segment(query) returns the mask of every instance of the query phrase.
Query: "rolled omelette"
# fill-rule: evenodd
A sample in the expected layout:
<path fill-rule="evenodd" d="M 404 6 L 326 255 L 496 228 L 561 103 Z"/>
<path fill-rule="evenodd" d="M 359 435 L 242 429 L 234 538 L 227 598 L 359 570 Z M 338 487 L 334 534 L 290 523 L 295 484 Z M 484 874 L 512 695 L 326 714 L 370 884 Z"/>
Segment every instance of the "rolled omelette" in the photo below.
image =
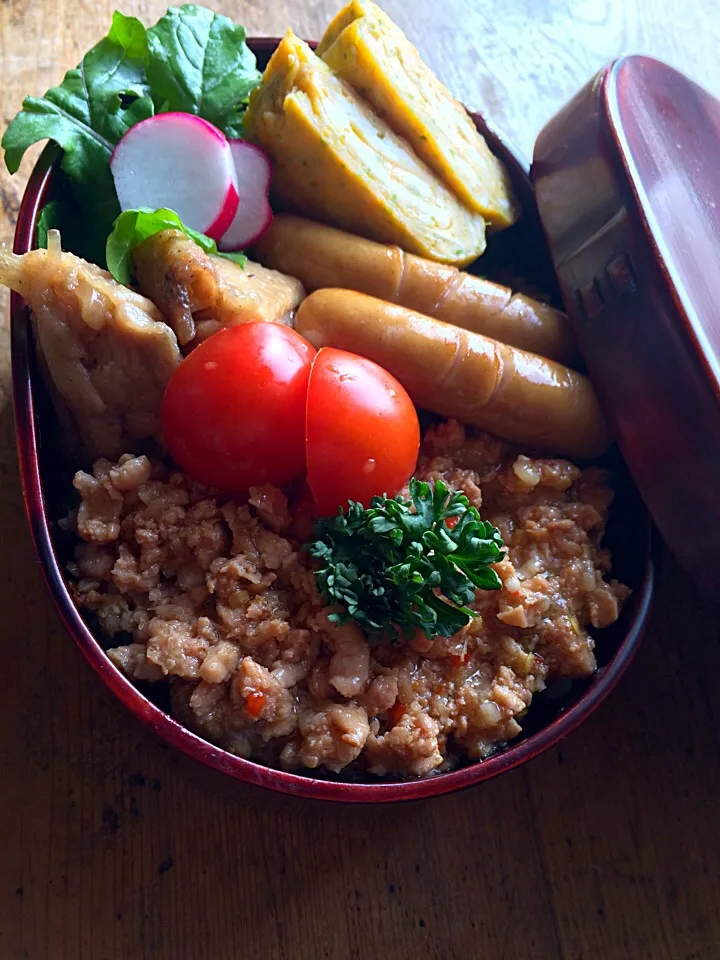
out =
<path fill-rule="evenodd" d="M 272 55 L 259 88 L 252 93 L 244 122 L 247 138 L 265 149 L 273 162 L 272 193 L 276 205 L 384 243 L 397 244 L 404 249 L 439 262 L 465 266 L 485 250 L 485 219 L 464 206 L 400 137 L 304 43 L 289 31 Z"/>
<path fill-rule="evenodd" d="M 331 346 L 357 353 L 380 364 L 400 381 L 418 406 L 538 450 L 579 459 L 592 459 L 604 453 L 611 441 L 609 429 L 590 379 L 556 362 L 357 292 L 328 288 L 313 293 L 299 307 L 294 328 L 317 348 Z"/>
<path fill-rule="evenodd" d="M 571 366 L 577 364 L 578 356 L 567 316 L 548 305 L 484 279 L 403 251 L 397 246 L 380 244 L 311 220 L 287 214 L 279 214 L 254 248 L 254 256 L 266 266 L 297 278 L 308 291 L 331 287 L 340 287 L 368 294 Z"/>
<path fill-rule="evenodd" d="M 519 210 L 507 171 L 490 149 L 465 109 L 452 95 L 425 63 L 399 27 L 372 0 L 351 0 L 331 22 L 317 48 L 317 53 L 337 75 L 349 83 L 395 131 L 408 141 L 415 152 L 469 208 L 482 214 L 492 228 L 507 228 L 518 218 Z"/>

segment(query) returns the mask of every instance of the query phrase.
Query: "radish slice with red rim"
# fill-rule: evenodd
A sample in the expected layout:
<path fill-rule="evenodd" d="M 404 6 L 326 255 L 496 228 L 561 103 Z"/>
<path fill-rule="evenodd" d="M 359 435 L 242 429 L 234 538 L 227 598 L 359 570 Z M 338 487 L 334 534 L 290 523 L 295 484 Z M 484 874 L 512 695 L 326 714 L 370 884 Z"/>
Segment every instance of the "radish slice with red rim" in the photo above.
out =
<path fill-rule="evenodd" d="M 241 139 L 231 139 L 229 142 L 235 166 L 235 174 L 240 198 L 238 208 L 233 221 L 218 243 L 219 249 L 224 252 L 241 250 L 258 240 L 268 227 L 272 219 L 272 213 L 268 198 L 271 175 L 271 165 L 267 154 L 260 148 Z"/>
<path fill-rule="evenodd" d="M 153 116 L 130 128 L 114 148 L 110 163 L 121 210 L 145 207 L 152 209 L 168 208 L 176 212 L 185 225 L 218 240 L 232 224 L 238 207 L 238 192 L 232 151 L 224 134 L 212 124 L 192 114 L 173 112 Z"/>

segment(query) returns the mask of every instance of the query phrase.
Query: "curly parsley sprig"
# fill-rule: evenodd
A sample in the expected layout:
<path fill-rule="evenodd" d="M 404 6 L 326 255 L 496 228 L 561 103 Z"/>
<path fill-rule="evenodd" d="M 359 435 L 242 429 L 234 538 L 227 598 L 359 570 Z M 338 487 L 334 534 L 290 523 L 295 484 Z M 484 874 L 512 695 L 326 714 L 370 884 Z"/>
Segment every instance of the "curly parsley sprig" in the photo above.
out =
<path fill-rule="evenodd" d="M 324 601 L 342 606 L 343 612 L 331 615 L 336 622 L 356 621 L 374 644 L 388 638 L 410 637 L 418 627 L 427 637 L 452 636 L 477 614 L 467 606 L 473 601 L 476 589 L 497 590 L 502 582 L 490 565 L 503 559 L 503 542 L 498 528 L 483 520 L 462 492 L 450 493 L 442 480 L 431 484 L 413 479 L 409 483 L 410 500 L 375 496 L 367 509 L 352 500 L 347 510 L 315 522 L 313 541 L 305 546 L 311 556 L 321 563 L 315 574 Z"/>

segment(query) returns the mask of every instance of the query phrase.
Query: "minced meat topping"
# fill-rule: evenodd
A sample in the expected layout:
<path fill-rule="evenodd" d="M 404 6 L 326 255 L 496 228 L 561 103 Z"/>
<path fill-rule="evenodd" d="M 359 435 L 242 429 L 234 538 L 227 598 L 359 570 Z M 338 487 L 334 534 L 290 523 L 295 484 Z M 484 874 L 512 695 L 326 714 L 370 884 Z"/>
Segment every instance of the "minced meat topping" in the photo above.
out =
<path fill-rule="evenodd" d="M 429 639 L 420 632 L 408 641 L 370 646 L 356 623 L 334 624 L 318 593 L 310 559 L 301 549 L 312 529 L 307 499 L 289 505 L 284 493 L 270 486 L 253 488 L 246 503 L 221 498 L 162 463 L 126 454 L 117 463 L 97 460 L 91 474 L 79 472 L 73 481 L 82 500 L 68 522 L 80 538 L 71 572 L 77 603 L 96 615 L 102 632 L 118 642 L 107 654 L 131 679 L 169 684 L 173 713 L 188 727 L 233 753 L 291 770 L 325 768 L 336 773 L 353 763 L 376 775 L 420 776 L 450 768 L 460 757 L 485 758 L 521 731 L 522 716 L 550 677 L 584 678 L 596 669 L 592 631 L 613 623 L 628 589 L 607 577 L 611 558 L 600 546 L 612 497 L 605 474 L 597 468 L 580 469 L 566 460 L 532 459 L 501 441 L 449 421 L 427 431 L 415 476 L 425 480 L 441 479 L 453 490 L 460 490 L 502 534 L 508 556 L 495 566 L 503 589 L 475 594 L 476 617 L 454 637 Z"/>

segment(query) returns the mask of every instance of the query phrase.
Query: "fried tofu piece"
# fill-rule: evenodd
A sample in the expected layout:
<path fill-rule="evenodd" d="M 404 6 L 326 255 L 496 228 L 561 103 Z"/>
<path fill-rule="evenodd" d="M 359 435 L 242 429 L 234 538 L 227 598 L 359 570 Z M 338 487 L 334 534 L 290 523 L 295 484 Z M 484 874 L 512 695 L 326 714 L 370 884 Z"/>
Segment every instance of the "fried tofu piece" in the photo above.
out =
<path fill-rule="evenodd" d="M 175 332 L 181 345 L 187 345 L 195 336 L 195 325 L 193 314 L 199 310 L 213 306 L 219 297 L 219 286 L 211 258 L 181 230 L 168 229 L 152 235 L 142 242 L 133 252 L 133 259 L 137 284 L 142 293 L 151 299 L 163 313 Z"/>
<path fill-rule="evenodd" d="M 249 259 L 243 268 L 226 258 L 211 256 L 221 291 L 220 303 L 213 309 L 206 309 L 197 319 L 201 320 L 211 314 L 222 327 L 255 319 L 290 324 L 296 310 L 305 297 L 305 289 L 299 280 L 273 269 L 269 269 Z"/>
<path fill-rule="evenodd" d="M 165 386 L 181 359 L 176 336 L 152 301 L 116 282 L 109 273 L 61 249 L 59 232 L 50 230 L 47 249 L 37 249 L 20 256 L 0 247 L 0 282 L 22 296 L 31 309 L 40 353 L 56 396 L 63 400 L 73 416 L 87 458 L 116 458 L 149 439 L 160 441 L 160 409 Z"/>
<path fill-rule="evenodd" d="M 455 99 L 425 63 L 416 49 L 392 20 L 372 0 L 351 0 L 330 23 L 317 49 L 318 54 L 337 76 L 348 82 L 396 132 L 408 141 L 416 153 L 469 208 L 483 215 L 491 227 L 499 229 L 510 226 L 517 218 L 519 212 L 507 171 L 491 151 L 463 106 Z"/>
<path fill-rule="evenodd" d="M 223 257 L 207 254 L 180 230 L 165 230 L 146 239 L 133 253 L 138 286 L 161 310 L 173 327 L 182 345 L 191 347 L 222 327 L 254 320 L 263 320 L 289 323 L 296 308 L 304 298 L 305 292 L 300 281 L 274 270 L 267 269 L 249 260 L 242 266 Z"/>
<path fill-rule="evenodd" d="M 326 222 L 377 241 L 392 244 L 439 262 L 466 266 L 485 250 L 485 220 L 479 213 L 469 210 L 414 153 L 410 145 L 384 122 L 350 85 L 341 79 L 300 40 L 289 31 L 274 53 L 266 69 L 261 86 L 252 93 L 244 126 L 249 139 L 265 149 L 273 161 L 272 189 L 275 202 L 283 208 Z"/>

